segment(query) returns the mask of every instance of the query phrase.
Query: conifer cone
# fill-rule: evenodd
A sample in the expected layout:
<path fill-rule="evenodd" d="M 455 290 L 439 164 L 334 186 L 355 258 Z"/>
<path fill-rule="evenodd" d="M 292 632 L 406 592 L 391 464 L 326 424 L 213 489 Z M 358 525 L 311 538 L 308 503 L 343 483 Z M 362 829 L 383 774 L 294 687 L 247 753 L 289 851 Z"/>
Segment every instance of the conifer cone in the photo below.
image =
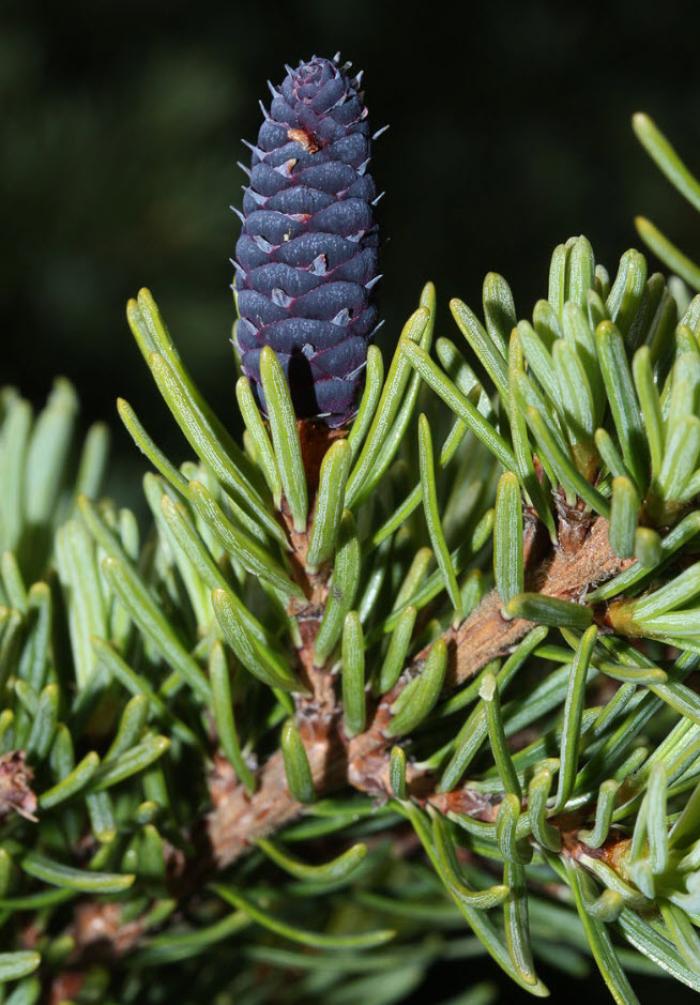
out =
<path fill-rule="evenodd" d="M 264 117 L 252 154 L 248 185 L 244 190 L 241 234 L 237 242 L 234 285 L 239 316 L 234 337 L 244 372 L 252 381 L 264 408 L 259 368 L 260 351 L 267 345 L 274 349 L 287 374 L 298 417 L 318 417 L 333 427 L 342 426 L 353 416 L 363 380 L 368 345 L 378 322 L 371 292 L 377 281 L 378 235 L 374 217 L 375 186 L 368 172 L 372 137 L 360 85 L 361 74 L 348 76 L 349 65 L 315 56 L 295 69 L 287 67 L 287 75 L 278 89 L 270 85 L 273 97 L 269 113 L 262 105 Z"/>

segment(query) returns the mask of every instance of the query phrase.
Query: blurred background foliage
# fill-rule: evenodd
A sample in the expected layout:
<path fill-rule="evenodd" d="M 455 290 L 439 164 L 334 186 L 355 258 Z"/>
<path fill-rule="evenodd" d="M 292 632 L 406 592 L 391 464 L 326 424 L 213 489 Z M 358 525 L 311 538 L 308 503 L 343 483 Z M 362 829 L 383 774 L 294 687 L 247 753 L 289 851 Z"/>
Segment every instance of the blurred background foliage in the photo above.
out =
<path fill-rule="evenodd" d="M 197 379 L 227 422 L 235 419 L 229 336 L 233 310 L 229 286 L 237 223 L 227 206 L 240 201 L 242 137 L 254 139 L 260 121 L 258 98 L 268 99 L 265 80 L 280 81 L 284 63 L 340 50 L 366 73 L 367 98 L 375 127 L 392 124 L 376 148 L 375 179 L 388 193 L 381 206 L 384 340 L 391 343 L 427 277 L 437 282 L 443 330 L 448 327 L 446 300 L 453 294 L 478 305 L 482 275 L 491 268 L 508 276 L 520 303 L 529 303 L 542 286 L 553 244 L 584 230 L 610 267 L 635 239 L 631 217 L 642 209 L 691 255 L 700 255 L 696 221 L 636 145 L 628 118 L 637 107 L 650 112 L 697 170 L 700 133 L 697 45 L 700 11 L 698 2 L 621 0 L 594 8 L 543 0 L 433 5 L 407 0 L 399 4 L 362 0 L 308 0 L 298 3 L 199 0 L 5 0 L 0 6 L 0 89 L 4 135 L 0 163 L 3 216 L 2 267 L 3 381 L 15 383 L 36 402 L 43 398 L 55 373 L 66 374 L 79 388 L 85 419 L 105 418 L 114 424 L 114 398 L 121 393 L 133 402 L 160 442 L 177 450 L 174 434 L 127 333 L 123 302 L 144 283 L 152 288 Z M 134 455 L 125 433 L 115 433 L 116 462 Z"/>

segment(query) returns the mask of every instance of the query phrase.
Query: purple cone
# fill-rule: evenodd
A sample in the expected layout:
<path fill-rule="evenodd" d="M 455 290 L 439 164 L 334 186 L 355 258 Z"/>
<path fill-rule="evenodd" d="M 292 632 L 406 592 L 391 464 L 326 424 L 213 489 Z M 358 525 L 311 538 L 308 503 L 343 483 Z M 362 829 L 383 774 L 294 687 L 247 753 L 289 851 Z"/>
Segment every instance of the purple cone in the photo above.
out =
<path fill-rule="evenodd" d="M 339 61 L 315 57 L 288 71 L 271 104 L 252 150 L 251 168 L 243 202 L 242 230 L 236 246 L 235 288 L 239 317 L 235 338 L 244 373 L 253 381 L 263 406 L 259 369 L 259 353 L 266 344 L 274 349 L 288 376 L 298 417 L 322 417 L 329 426 L 341 426 L 353 416 L 362 384 L 368 344 L 378 322 L 371 292 L 377 281 L 378 236 L 374 216 L 375 186 L 367 171 L 372 141 L 359 75 L 351 79 Z"/>

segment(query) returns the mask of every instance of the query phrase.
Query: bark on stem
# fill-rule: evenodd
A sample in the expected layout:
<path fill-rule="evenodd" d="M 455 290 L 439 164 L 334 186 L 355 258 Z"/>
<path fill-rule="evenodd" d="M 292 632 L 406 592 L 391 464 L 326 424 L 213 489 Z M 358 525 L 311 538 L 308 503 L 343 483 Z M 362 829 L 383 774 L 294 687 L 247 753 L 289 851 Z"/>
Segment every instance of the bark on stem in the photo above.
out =
<path fill-rule="evenodd" d="M 344 736 L 339 710 L 329 715 L 328 704 L 314 716 L 313 701 L 306 700 L 299 723 L 317 793 L 322 796 L 345 785 L 380 797 L 390 795 L 389 758 L 392 741 L 385 734 L 394 701 L 421 665 L 425 650 L 407 668 L 393 690 L 379 701 L 366 731 L 349 740 Z M 261 767 L 258 790 L 250 797 L 239 784 L 219 793 L 207 823 L 213 855 L 219 867 L 227 866 L 253 845 L 256 839 L 278 830 L 299 815 L 304 809 L 288 792 L 281 755 L 277 752 Z M 444 633 L 451 656 L 445 689 L 451 690 L 468 680 L 489 662 L 508 653 L 534 625 L 522 619 L 507 621 L 501 615 L 500 598 L 492 591 L 461 625 Z M 532 577 L 533 587 L 548 596 L 582 602 L 590 589 L 622 571 L 631 561 L 618 559 L 609 546 L 607 521 L 598 517 L 576 551 L 555 550 L 540 563 Z M 489 810 L 468 790 L 437 796 L 434 777 L 409 766 L 408 779 L 411 795 L 438 806 L 447 799 L 463 812 L 479 815 Z"/>

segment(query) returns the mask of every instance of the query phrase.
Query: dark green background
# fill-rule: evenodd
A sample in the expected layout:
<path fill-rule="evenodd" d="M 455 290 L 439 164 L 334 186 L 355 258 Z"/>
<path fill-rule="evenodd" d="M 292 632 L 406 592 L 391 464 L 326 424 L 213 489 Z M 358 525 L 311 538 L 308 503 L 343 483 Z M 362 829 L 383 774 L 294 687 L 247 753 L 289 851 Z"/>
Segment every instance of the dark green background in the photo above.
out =
<path fill-rule="evenodd" d="M 65 374 L 79 387 L 85 419 L 104 418 L 115 425 L 115 450 L 121 471 L 134 450 L 113 421 L 116 394 L 127 396 L 162 444 L 180 451 L 180 441 L 157 397 L 124 321 L 124 301 L 143 284 L 152 287 L 190 368 L 225 420 L 234 423 L 234 370 L 228 341 L 233 312 L 229 283 L 238 223 L 227 207 L 240 201 L 242 137 L 254 139 L 259 123 L 258 98 L 267 99 L 266 79 L 281 80 L 284 62 L 341 51 L 365 72 L 367 99 L 374 125 L 392 124 L 377 147 L 374 168 L 378 187 L 388 190 L 380 214 L 383 240 L 381 299 L 385 342 L 391 343 L 428 277 L 438 283 L 441 331 L 449 330 L 446 300 L 455 294 L 477 305 L 483 273 L 494 268 L 509 277 L 523 315 L 545 291 L 550 249 L 571 234 L 586 232 L 602 261 L 612 267 L 623 250 L 637 241 L 631 220 L 638 211 L 650 215 L 688 251 L 700 257 L 700 223 L 657 173 L 633 138 L 628 119 L 637 108 L 651 112 L 696 169 L 700 167 L 700 2 L 624 0 L 600 5 L 567 2 L 383 3 L 378 0 L 313 0 L 303 3 L 122 0 L 47 2 L 16 0 L 0 6 L 0 86 L 3 132 L 0 172 L 2 200 L 2 380 L 16 383 L 37 403 L 47 394 L 53 374 Z M 670 993 L 675 1003 L 692 999 L 679 987 L 653 982 L 643 1000 Z M 468 975 L 453 968 L 446 976 L 455 990 L 474 979 L 473 964 Z M 597 978 L 585 994 L 606 1000 Z M 521 1000 L 511 988 L 506 1000 Z"/>

